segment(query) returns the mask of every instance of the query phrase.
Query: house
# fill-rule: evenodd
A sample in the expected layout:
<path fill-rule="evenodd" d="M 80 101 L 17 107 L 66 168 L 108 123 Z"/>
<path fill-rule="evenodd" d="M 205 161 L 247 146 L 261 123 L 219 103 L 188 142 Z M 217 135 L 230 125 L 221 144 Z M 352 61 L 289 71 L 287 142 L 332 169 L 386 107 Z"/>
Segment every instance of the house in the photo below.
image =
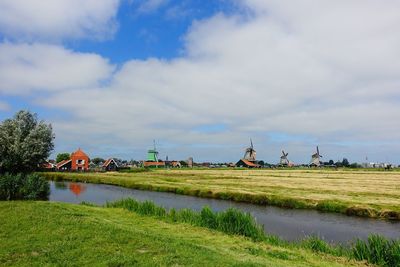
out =
<path fill-rule="evenodd" d="M 240 159 L 235 165 L 237 167 L 255 168 L 259 168 L 262 167 L 258 164 L 254 162 L 244 159 Z"/>
<path fill-rule="evenodd" d="M 182 166 L 180 162 L 178 161 L 173 160 L 173 161 L 170 162 L 170 166 L 174 168 L 181 168 Z"/>
<path fill-rule="evenodd" d="M 89 158 L 79 147 L 79 149 L 71 154 L 72 165 L 71 170 L 76 171 L 87 171 L 89 168 Z"/>
<path fill-rule="evenodd" d="M 151 161 L 144 161 L 143 164 L 144 167 L 165 167 L 165 162 Z"/>
<path fill-rule="evenodd" d="M 72 160 L 70 159 L 68 160 L 64 160 L 58 163 L 57 162 L 56 169 L 59 171 L 71 171 L 72 167 Z"/>
<path fill-rule="evenodd" d="M 117 171 L 119 167 L 117 162 L 112 158 L 108 159 L 107 159 L 102 166 L 102 168 L 106 171 Z"/>
<path fill-rule="evenodd" d="M 53 160 L 46 160 L 45 162 L 39 165 L 39 169 L 46 171 L 54 171 L 56 169 L 56 165 Z"/>
<path fill-rule="evenodd" d="M 64 160 L 58 163 L 56 167 L 57 170 L 62 171 L 87 171 L 89 168 L 89 158 L 86 153 L 84 153 L 79 147 L 79 149 L 71 154 L 71 158 L 68 160 Z"/>

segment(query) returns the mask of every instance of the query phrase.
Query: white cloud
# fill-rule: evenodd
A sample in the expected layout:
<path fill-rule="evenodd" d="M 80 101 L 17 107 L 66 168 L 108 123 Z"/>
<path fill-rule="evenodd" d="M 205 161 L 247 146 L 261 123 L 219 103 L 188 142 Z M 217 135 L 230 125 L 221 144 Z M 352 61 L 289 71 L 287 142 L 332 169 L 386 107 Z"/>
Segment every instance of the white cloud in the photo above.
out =
<path fill-rule="evenodd" d="M 8 111 L 10 108 L 9 104 L 5 102 L 1 101 L 0 102 L 0 111 Z"/>
<path fill-rule="evenodd" d="M 161 7 L 165 5 L 170 1 L 168 0 L 140 0 L 137 2 L 140 2 L 137 7 L 136 10 L 139 14 L 140 13 L 144 14 L 153 12 L 157 10 Z"/>
<path fill-rule="evenodd" d="M 103 81 L 110 77 L 114 67 L 109 64 L 107 60 L 95 54 L 73 52 L 59 46 L 42 44 L 18 44 L 4 43 L 0 45 L 0 92 L 17 95 L 26 94 L 32 91 L 57 91 L 73 89 L 77 89 L 81 90 L 85 88 L 98 86 Z"/>
<path fill-rule="evenodd" d="M 92 75 L 76 76 L 89 81 L 72 83 L 66 78 L 60 82 L 54 81 L 46 87 L 59 90 L 67 86 L 70 90 L 36 100 L 38 104 L 65 109 L 75 117 L 70 120 L 55 120 L 54 125 L 58 139 L 76 144 L 76 140 L 97 149 L 106 145 L 126 151 L 145 151 L 144 143 L 150 145 L 153 138 L 174 146 L 172 151 L 180 151 L 179 158 L 192 155 L 206 159 L 229 159 L 240 157 L 249 137 L 254 136 L 261 157 L 272 161 L 279 156 L 280 149 L 283 145 L 293 158 L 306 162 L 316 142 L 322 144 L 326 157 L 351 150 L 354 157 L 380 150 L 381 160 L 385 160 L 384 153 L 399 148 L 398 137 L 400 127 L 394 114 L 400 114 L 400 35 L 397 27 L 400 23 L 400 3 L 388 0 L 377 6 L 376 1 L 295 1 L 278 1 L 250 0 L 243 3 L 255 12 L 253 17 L 217 15 L 208 19 L 195 22 L 185 37 L 186 43 L 184 56 L 168 61 L 158 59 L 134 60 L 125 63 L 111 78 L 109 84 L 99 87 L 97 82 L 110 74 L 110 65 L 103 59 L 94 55 L 77 55 L 69 50 L 73 56 L 94 58 L 102 66 L 97 71 L 98 64 L 89 64 L 86 70 Z M 6 75 L 0 79 L 0 84 L 10 84 L 9 88 L 39 88 L 48 84 L 29 80 L 22 86 L 16 76 Z M 271 142 L 268 136 L 269 132 L 286 133 L 294 138 L 286 144 Z M 24 66 L 22 73 L 29 79 L 37 68 L 28 68 L 25 57 L 12 57 L 13 64 Z M 221 125 L 227 130 L 209 133 L 198 131 L 199 126 Z M 79 67 L 80 59 L 70 63 Z M 48 64 L 57 66 L 58 60 Z M 60 78 L 64 75 L 49 75 Z M 45 71 L 54 69 L 49 66 Z"/>
<path fill-rule="evenodd" d="M 20 40 L 57 40 L 69 38 L 75 39 L 80 38 L 102 39 L 110 37 L 115 31 L 117 26 L 115 19 L 117 12 L 120 0 L 27 0 L 2 0 L 0 3 L 0 31 L 9 38 Z"/>

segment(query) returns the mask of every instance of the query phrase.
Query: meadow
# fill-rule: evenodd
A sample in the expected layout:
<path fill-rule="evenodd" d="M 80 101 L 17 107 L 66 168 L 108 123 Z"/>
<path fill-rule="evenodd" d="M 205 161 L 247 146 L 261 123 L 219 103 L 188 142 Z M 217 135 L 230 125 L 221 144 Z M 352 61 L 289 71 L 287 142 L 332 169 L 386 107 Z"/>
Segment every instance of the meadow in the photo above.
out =
<path fill-rule="evenodd" d="M 340 170 L 326 169 L 265 169 L 259 170 L 237 169 L 160 169 L 147 171 L 139 169 L 133 172 L 85 173 L 43 173 L 48 179 L 77 181 L 118 185 L 125 187 L 146 190 L 171 192 L 201 197 L 223 199 L 265 205 L 271 205 L 288 208 L 314 209 L 322 211 L 342 213 L 349 215 L 396 220 L 400 220 L 400 171 L 380 171 L 344 169 Z"/>
<path fill-rule="evenodd" d="M 173 266 L 290 266 L 367 266 L 366 262 L 357 262 L 344 257 L 339 257 L 322 253 L 316 253 L 309 249 L 298 247 L 286 247 L 266 242 L 257 242 L 245 237 L 225 234 L 219 231 L 195 226 L 185 223 L 170 222 L 153 216 L 144 215 L 121 208 L 109 208 L 47 202 L 0 202 L 0 266 L 7 266 Z"/>

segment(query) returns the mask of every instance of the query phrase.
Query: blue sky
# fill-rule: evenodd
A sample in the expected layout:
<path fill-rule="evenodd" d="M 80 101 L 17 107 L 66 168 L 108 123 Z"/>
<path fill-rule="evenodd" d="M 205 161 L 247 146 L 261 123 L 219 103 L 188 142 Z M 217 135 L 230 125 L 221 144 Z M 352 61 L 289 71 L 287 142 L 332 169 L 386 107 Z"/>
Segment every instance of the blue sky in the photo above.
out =
<path fill-rule="evenodd" d="M 188 1 L 166 0 L 106 0 L 102 1 L 58 0 L 3 0 L 0 4 L 0 62 L 0 120 L 10 117 L 19 109 L 29 109 L 53 125 L 56 136 L 56 147 L 53 155 L 81 147 L 92 156 L 142 159 L 155 138 L 162 157 L 185 159 L 191 156 L 200 161 L 235 161 L 240 158 L 252 137 L 259 159 L 277 163 L 282 149 L 289 152 L 289 158 L 296 163 L 307 163 L 318 144 L 325 158 L 336 160 L 346 157 L 352 162 L 362 162 L 367 155 L 370 161 L 387 161 L 400 164 L 400 127 L 396 122 L 396 115 L 400 113 L 400 34 L 397 29 L 400 22 L 400 3 L 385 1 L 379 4 L 372 0 L 361 2 L 357 0 L 316 3 L 312 1 L 244 0 Z"/>
<path fill-rule="evenodd" d="M 200 20 L 208 18 L 217 13 L 223 13 L 227 14 L 240 11 L 235 6 L 233 2 L 224 0 L 216 1 L 206 1 L 186 0 L 182 1 L 172 0 L 167 1 L 161 1 L 159 5 L 143 10 L 141 8 L 145 1 L 123 1 L 118 11 L 117 19 L 118 29 L 112 39 L 101 42 L 90 40 L 73 41 L 68 43 L 67 47 L 84 52 L 94 52 L 110 59 L 113 63 L 122 64 L 127 60 L 136 59 L 144 59 L 152 57 L 158 58 L 169 59 L 181 56 L 183 52 L 183 37 L 194 20 Z"/>

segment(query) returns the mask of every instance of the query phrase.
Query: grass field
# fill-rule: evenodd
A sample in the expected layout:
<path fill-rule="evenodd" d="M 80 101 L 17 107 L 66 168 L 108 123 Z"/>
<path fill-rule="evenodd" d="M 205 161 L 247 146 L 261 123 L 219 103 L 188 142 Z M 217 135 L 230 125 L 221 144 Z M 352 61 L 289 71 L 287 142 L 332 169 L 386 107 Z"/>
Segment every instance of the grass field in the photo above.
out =
<path fill-rule="evenodd" d="M 215 231 L 180 223 L 171 223 L 158 220 L 152 217 L 141 216 L 123 209 L 94 207 L 61 203 L 39 202 L 0 202 L 0 266 L 7 266 L 183 266 L 328 266 L 367 266 L 362 262 L 355 262 L 342 258 L 313 253 L 309 250 L 298 248 L 285 248 L 261 242 L 254 242 L 246 238 L 228 235 Z"/>
<path fill-rule="evenodd" d="M 164 191 L 210 198 L 226 199 L 265 205 L 265 204 L 291 208 L 306 208 L 366 217 L 400 220 L 400 172 L 394 171 L 328 170 L 242 170 L 233 169 L 229 170 L 219 170 L 215 169 L 199 170 L 181 169 L 168 170 L 164 169 L 132 173 L 86 173 L 82 174 L 76 173 L 44 173 L 49 179 L 62 180 L 60 179 L 119 185 L 132 188 L 159 191 Z"/>

